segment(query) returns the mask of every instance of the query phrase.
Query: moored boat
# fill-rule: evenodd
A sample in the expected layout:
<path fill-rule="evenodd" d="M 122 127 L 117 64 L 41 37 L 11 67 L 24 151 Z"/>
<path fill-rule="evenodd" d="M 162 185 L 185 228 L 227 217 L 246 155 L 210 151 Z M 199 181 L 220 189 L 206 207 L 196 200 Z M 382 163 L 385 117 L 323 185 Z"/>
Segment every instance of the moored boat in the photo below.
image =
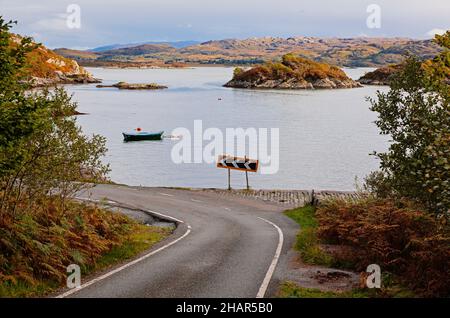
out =
<path fill-rule="evenodd" d="M 140 131 L 136 132 L 122 133 L 124 138 L 124 141 L 131 141 L 150 140 L 160 140 L 162 139 L 163 131 L 155 133 L 143 132 Z"/>

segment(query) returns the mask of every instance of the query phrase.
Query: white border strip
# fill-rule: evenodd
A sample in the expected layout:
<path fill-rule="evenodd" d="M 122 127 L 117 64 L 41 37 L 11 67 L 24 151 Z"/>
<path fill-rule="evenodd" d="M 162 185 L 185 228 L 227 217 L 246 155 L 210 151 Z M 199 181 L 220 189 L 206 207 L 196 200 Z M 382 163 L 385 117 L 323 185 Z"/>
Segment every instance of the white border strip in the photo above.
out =
<path fill-rule="evenodd" d="M 104 274 L 92 280 L 87 282 L 79 287 L 70 290 L 55 297 L 56 298 L 64 298 L 73 294 L 100 281 L 109 277 L 127 268 L 138 263 L 147 258 L 165 249 L 176 243 L 189 235 L 191 231 L 191 226 L 187 223 L 187 230 L 182 236 L 175 240 L 145 255 L 122 266 Z M 153 211 L 148 211 L 150 212 L 171 219 L 175 220 L 181 223 L 185 223 L 185 222 L 169 216 Z M 91 199 L 87 199 L 90 201 L 95 201 Z"/>
<path fill-rule="evenodd" d="M 162 195 L 163 196 L 173 197 L 175 195 L 160 192 L 158 194 Z"/>
<path fill-rule="evenodd" d="M 282 231 L 276 224 L 272 223 L 272 222 L 260 217 L 257 217 L 260 219 L 273 226 L 277 229 L 279 236 L 279 240 L 277 248 L 275 254 L 267 272 L 258 292 L 256 296 L 256 298 L 263 298 L 265 294 L 276 267 L 281 253 L 284 240 L 283 232 Z"/>
<path fill-rule="evenodd" d="M 120 267 L 103 275 L 88 282 L 84 284 L 79 287 L 75 288 L 57 296 L 54 298 L 64 298 L 73 294 L 104 279 L 105 279 L 125 269 L 140 262 L 145 259 L 165 249 L 176 243 L 187 236 L 191 231 L 191 226 L 188 225 L 188 229 L 182 236 L 166 245 L 161 247 L 156 250 L 149 253 L 139 258 Z"/>
<path fill-rule="evenodd" d="M 123 206 L 123 208 L 133 210 L 146 212 L 157 215 L 167 219 L 175 221 L 179 223 L 185 223 L 185 222 L 181 220 L 174 217 L 163 214 L 155 211 L 143 209 L 136 207 L 129 207 Z M 105 201 L 96 199 L 88 198 L 76 197 L 76 199 L 84 201 L 99 203 L 103 203 L 104 202 L 107 204 L 114 204 L 118 205 L 119 209 L 121 207 L 119 202 L 111 200 L 109 200 Z"/>
<path fill-rule="evenodd" d="M 185 223 L 185 222 L 181 220 L 174 217 L 169 216 L 152 210 L 146 210 L 138 208 L 135 208 L 135 210 L 140 211 L 138 210 L 142 211 L 157 215 L 162 217 L 168 219 L 175 221 L 179 223 Z"/>

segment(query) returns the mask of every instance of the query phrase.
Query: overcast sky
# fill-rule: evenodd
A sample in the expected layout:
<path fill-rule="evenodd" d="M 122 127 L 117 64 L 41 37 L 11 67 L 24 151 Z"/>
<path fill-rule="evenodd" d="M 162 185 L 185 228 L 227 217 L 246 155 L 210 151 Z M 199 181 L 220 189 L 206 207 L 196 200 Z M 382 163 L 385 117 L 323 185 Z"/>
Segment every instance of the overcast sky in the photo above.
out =
<path fill-rule="evenodd" d="M 268 36 L 290 37 L 299 35 L 329 37 L 380 36 L 397 36 L 417 38 L 426 38 L 436 31 L 450 29 L 450 0 L 316 0 L 312 1 L 292 0 L 128 0 L 38 0 L 0 0 L 0 15 L 7 19 L 18 20 L 18 26 L 14 27 L 14 32 L 32 36 L 38 41 L 50 47 L 90 48 L 113 43 L 130 43 L 148 41 L 208 40 L 230 38 L 242 38 Z M 68 4 L 78 4 L 81 10 L 81 28 L 71 28 L 66 25 Z M 370 4 L 377 4 L 381 10 L 381 28 L 368 28 L 366 21 L 369 15 L 366 10 Z"/>

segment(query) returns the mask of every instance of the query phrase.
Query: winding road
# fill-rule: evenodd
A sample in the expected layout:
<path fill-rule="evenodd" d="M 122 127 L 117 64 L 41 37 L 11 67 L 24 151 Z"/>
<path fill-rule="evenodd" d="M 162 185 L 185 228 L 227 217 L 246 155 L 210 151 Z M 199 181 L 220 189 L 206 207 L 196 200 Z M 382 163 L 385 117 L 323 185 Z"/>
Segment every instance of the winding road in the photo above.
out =
<path fill-rule="evenodd" d="M 174 234 L 134 260 L 103 272 L 83 282 L 81 288 L 65 291 L 57 297 L 162 297 L 192 298 L 199 297 L 231 297 L 241 298 L 270 297 L 275 295 L 278 285 L 284 279 L 291 255 L 290 253 L 298 227 L 296 223 L 281 213 L 285 208 L 273 203 L 229 195 L 225 196 L 211 191 L 132 187 L 113 185 L 98 185 L 78 195 L 81 198 L 95 200 L 106 199 L 116 203 L 162 215 L 177 220 L 178 224 Z"/>

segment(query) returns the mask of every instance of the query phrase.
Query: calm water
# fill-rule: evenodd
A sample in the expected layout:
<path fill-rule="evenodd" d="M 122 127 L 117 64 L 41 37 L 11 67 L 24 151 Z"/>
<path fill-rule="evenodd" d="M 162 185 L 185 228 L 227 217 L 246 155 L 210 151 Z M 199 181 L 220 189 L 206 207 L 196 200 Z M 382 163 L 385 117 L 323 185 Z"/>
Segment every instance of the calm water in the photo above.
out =
<path fill-rule="evenodd" d="M 369 109 L 365 96 L 374 96 L 378 87 L 367 87 L 355 89 L 307 91 L 259 91 L 224 88 L 220 86 L 231 78 L 233 68 L 216 68 L 127 70 L 92 68 L 88 70 L 108 84 L 123 81 L 134 83 L 155 82 L 169 86 L 168 90 L 148 91 L 131 91 L 106 88 L 100 89 L 94 85 L 66 86 L 79 104 L 79 111 L 90 113 L 85 116 L 79 116 L 78 121 L 86 134 L 98 133 L 107 138 L 108 153 L 105 161 L 111 165 L 111 177 L 113 181 L 133 185 L 158 186 L 226 187 L 226 169 L 218 169 L 212 164 L 176 164 L 171 161 L 171 150 L 176 140 L 151 141 L 124 143 L 121 133 L 139 127 L 150 132 L 164 130 L 168 135 L 174 128 L 183 127 L 193 130 L 193 120 L 202 119 L 204 128 L 213 127 L 224 129 L 228 127 L 259 128 L 279 127 L 280 131 L 280 167 L 278 173 L 272 175 L 250 174 L 250 185 L 255 188 L 321 189 L 354 190 L 356 175 L 360 178 L 378 167 L 378 160 L 368 154 L 375 150 L 384 150 L 388 140 L 379 134 L 373 122 L 376 117 Z M 232 171 L 232 185 L 239 188 L 245 186 L 245 174 Z M 357 78 L 369 69 L 353 69 L 345 71 L 352 77 Z"/>

